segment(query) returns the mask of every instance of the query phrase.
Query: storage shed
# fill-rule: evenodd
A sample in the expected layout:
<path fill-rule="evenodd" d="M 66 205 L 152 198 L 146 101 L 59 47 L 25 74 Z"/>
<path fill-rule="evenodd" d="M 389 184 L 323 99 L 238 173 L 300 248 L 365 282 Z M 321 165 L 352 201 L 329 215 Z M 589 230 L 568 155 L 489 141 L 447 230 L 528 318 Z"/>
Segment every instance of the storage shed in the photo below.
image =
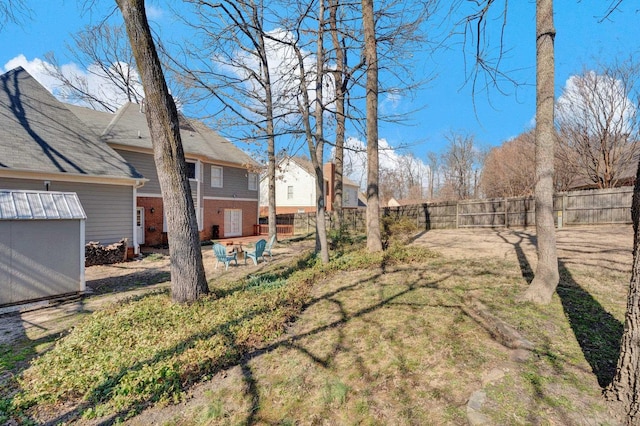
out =
<path fill-rule="evenodd" d="M 21 303 L 79 293 L 85 291 L 84 263 L 85 213 L 76 193 L 52 192 L 17 190 L 0 190 L 0 306 Z"/>

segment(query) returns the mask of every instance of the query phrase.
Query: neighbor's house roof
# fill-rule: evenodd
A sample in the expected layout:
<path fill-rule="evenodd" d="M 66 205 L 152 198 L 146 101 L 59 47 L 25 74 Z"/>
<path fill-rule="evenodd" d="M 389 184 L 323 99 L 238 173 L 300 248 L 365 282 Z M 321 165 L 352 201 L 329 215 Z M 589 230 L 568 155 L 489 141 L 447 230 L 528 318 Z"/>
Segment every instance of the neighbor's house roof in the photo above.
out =
<path fill-rule="evenodd" d="M 19 67 L 0 76 L 1 85 L 0 92 L 0 173 L 13 176 L 24 173 L 46 175 L 56 175 L 63 174 L 72 178 L 122 180 L 139 180 L 143 177 L 116 152 L 102 141 L 68 109 L 26 71 Z"/>
<path fill-rule="evenodd" d="M 624 163 L 616 167 L 616 181 L 613 187 L 634 186 L 639 160 L 640 162 L 640 142 L 636 142 L 635 144 L 627 146 L 628 157 Z M 569 187 L 569 190 L 598 189 L 598 185 L 588 176 L 583 167 L 575 175 Z"/>
<path fill-rule="evenodd" d="M 151 151 L 152 147 L 150 132 L 143 106 L 129 102 L 124 105 L 114 114 L 106 112 L 98 112 L 87 108 L 69 105 L 70 109 L 73 113 L 101 136 L 102 140 L 114 146 L 136 150 Z M 259 164 L 248 155 L 200 121 L 189 119 L 180 114 L 179 119 L 183 149 L 186 155 L 199 158 L 205 160 L 223 163 L 238 164 L 255 168 Z"/>
<path fill-rule="evenodd" d="M 54 192 L 19 190 L 0 190 L 0 220 L 26 220 L 33 219 L 37 220 L 54 219 L 86 219 L 86 215 L 82 206 L 76 193 Z"/>

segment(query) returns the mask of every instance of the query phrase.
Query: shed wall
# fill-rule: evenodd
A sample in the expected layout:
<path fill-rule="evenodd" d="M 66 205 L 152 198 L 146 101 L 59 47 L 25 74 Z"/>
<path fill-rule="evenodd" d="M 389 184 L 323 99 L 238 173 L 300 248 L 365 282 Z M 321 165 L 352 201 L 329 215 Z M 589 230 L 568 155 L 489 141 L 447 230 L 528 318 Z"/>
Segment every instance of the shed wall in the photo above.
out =
<path fill-rule="evenodd" d="M 81 232 L 81 220 L 5 220 L 0 222 L 0 305 L 82 291 L 84 270 L 83 255 L 84 246 L 80 244 Z"/>

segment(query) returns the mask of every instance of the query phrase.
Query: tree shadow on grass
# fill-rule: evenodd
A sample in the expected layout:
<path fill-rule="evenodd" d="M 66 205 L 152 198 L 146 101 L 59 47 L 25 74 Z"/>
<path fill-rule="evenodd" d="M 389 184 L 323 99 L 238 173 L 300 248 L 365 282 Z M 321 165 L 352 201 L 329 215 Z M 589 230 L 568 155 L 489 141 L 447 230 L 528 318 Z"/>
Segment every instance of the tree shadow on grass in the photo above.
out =
<path fill-rule="evenodd" d="M 613 380 L 620 351 L 620 342 L 623 331 L 623 324 L 608 312 L 604 308 L 592 295 L 577 283 L 563 261 L 558 259 L 560 278 L 557 290 L 567 319 L 586 359 L 597 378 L 599 384 L 603 389 Z M 526 238 L 534 246 L 538 245 L 535 237 L 526 233 L 510 232 L 519 238 L 517 242 L 511 242 L 503 234 L 498 234 L 504 241 L 513 245 L 524 278 L 531 284 L 534 272 L 523 251 L 522 245 Z"/>
<path fill-rule="evenodd" d="M 87 281 L 86 285 L 92 289 L 94 295 L 117 293 L 141 288 L 145 288 L 153 285 L 170 281 L 170 272 L 160 269 L 151 269 L 143 272 L 135 271 L 125 275 L 102 278 Z"/>
<path fill-rule="evenodd" d="M 17 424 L 37 424 L 36 419 L 32 418 L 25 409 L 13 406 L 14 399 L 22 390 L 19 378 L 34 359 L 53 349 L 58 339 L 67 331 L 51 327 L 46 323 L 30 322 L 29 315 L 39 311 L 45 311 L 50 308 L 57 308 L 62 305 L 66 313 L 52 321 L 62 321 L 66 315 L 78 314 L 87 312 L 83 299 L 71 302 L 58 300 L 50 301 L 48 305 L 0 315 L 0 332 L 5 327 L 4 332 L 12 331 L 8 341 L 0 342 L 0 424 L 8 425 Z M 34 334 L 39 337 L 29 337 L 30 334 Z M 28 333 L 27 328 L 33 330 Z"/>
<path fill-rule="evenodd" d="M 620 343 L 623 331 L 623 324 L 604 309 L 602 305 L 575 281 L 563 262 L 559 260 L 559 270 L 561 278 L 557 290 L 566 316 L 585 357 L 597 379 L 600 386 L 604 389 L 613 379 L 615 374 L 617 361 L 620 353 Z"/>

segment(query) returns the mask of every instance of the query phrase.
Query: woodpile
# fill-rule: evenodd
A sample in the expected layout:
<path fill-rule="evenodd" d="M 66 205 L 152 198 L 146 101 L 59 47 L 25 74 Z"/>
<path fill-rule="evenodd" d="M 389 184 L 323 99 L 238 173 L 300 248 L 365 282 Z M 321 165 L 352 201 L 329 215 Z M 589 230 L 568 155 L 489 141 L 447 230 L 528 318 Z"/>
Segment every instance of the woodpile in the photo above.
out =
<path fill-rule="evenodd" d="M 85 266 L 101 265 L 118 263 L 126 261 L 127 257 L 127 240 L 122 238 L 118 243 L 114 243 L 107 246 L 100 245 L 100 242 L 90 242 L 85 245 Z"/>

